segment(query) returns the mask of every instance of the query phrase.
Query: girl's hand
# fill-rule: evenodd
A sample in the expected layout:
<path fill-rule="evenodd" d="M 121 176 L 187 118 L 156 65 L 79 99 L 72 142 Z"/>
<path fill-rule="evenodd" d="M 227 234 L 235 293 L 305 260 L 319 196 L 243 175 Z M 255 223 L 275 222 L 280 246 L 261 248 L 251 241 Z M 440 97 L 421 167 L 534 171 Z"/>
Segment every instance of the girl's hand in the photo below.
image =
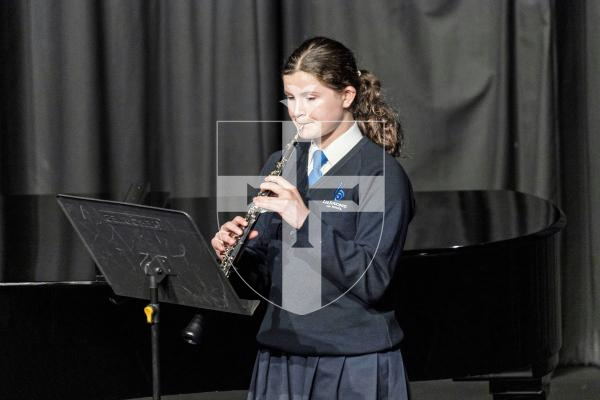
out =
<path fill-rule="evenodd" d="M 253 199 L 256 206 L 263 208 L 267 210 L 277 212 L 289 225 L 298 229 L 302 226 L 309 213 L 309 211 L 296 187 L 280 176 L 266 176 L 265 181 L 260 186 L 260 190 L 270 190 L 276 196 L 258 196 Z"/>
<path fill-rule="evenodd" d="M 211 244 L 219 260 L 222 260 L 224 254 L 227 248 L 234 245 L 239 237 L 243 234 L 243 229 L 247 226 L 247 222 L 242 216 L 237 216 L 233 219 L 223 224 L 211 240 Z M 258 236 L 258 231 L 254 230 L 249 233 L 248 238 L 250 240 Z"/>

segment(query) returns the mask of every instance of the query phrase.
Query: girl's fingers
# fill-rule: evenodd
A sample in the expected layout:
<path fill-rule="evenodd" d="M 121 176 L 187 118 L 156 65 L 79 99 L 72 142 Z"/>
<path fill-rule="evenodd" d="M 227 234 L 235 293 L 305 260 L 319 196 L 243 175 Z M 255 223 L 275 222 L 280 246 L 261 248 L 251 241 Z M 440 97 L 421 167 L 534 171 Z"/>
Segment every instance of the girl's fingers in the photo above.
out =
<path fill-rule="evenodd" d="M 240 216 L 236 216 L 232 221 L 238 225 L 245 226 L 243 227 L 247 226 L 248 223 L 247 222 L 244 218 Z"/>
<path fill-rule="evenodd" d="M 228 236 L 223 235 L 223 243 L 229 246 L 231 246 L 235 244 L 237 240 L 237 239 L 231 236 L 227 235 Z"/>
<path fill-rule="evenodd" d="M 221 240 L 216 237 L 215 237 L 211 240 L 211 244 L 218 256 L 225 251 L 225 248 Z"/>
<path fill-rule="evenodd" d="M 215 245 L 212 245 L 219 251 L 225 251 L 227 246 L 225 245 L 230 244 L 226 241 L 224 241 L 217 235 L 214 239 Z M 235 244 L 235 240 L 231 238 L 228 235 L 227 239 L 228 237 L 231 241 L 232 239 Z"/>
<path fill-rule="evenodd" d="M 270 211 L 278 212 L 282 212 L 288 204 L 289 204 L 290 200 L 284 200 L 274 197 L 269 198 L 267 197 L 255 197 L 255 204 L 260 207 L 266 209 Z"/>
<path fill-rule="evenodd" d="M 282 194 L 285 190 L 285 189 L 276 183 L 272 182 L 264 181 L 266 182 L 261 183 L 260 188 L 263 191 L 268 190 L 278 195 L 278 196 Z"/>
<path fill-rule="evenodd" d="M 220 231 L 216 233 L 215 238 L 222 242 L 225 245 L 231 245 L 235 243 L 236 239 L 235 237 L 231 236 L 231 232 L 222 231 Z"/>
<path fill-rule="evenodd" d="M 239 236 L 243 234 L 243 230 L 235 223 L 232 221 L 228 221 L 222 226 L 222 230 L 228 231 L 234 233 L 234 234 Z"/>
<path fill-rule="evenodd" d="M 246 227 L 248 224 L 244 218 L 240 216 L 236 216 L 235 218 L 222 225 L 220 229 L 211 240 L 211 244 L 219 259 L 222 260 L 222 257 L 227 248 L 233 246 L 238 241 L 236 236 L 240 236 L 244 233 L 241 227 Z M 255 239 L 258 235 L 258 231 L 254 230 L 249 233 L 248 239 Z"/>
<path fill-rule="evenodd" d="M 284 178 L 280 176 L 268 176 L 266 177 L 265 178 L 265 182 L 273 182 L 277 184 L 279 186 L 285 189 L 293 189 L 296 187 L 293 185 L 288 181 Z"/>
<path fill-rule="evenodd" d="M 269 204 L 270 204 L 267 198 L 264 198 L 260 196 L 258 196 L 253 199 L 254 204 L 258 207 L 263 208 L 270 211 L 273 211 L 270 206 Z"/>

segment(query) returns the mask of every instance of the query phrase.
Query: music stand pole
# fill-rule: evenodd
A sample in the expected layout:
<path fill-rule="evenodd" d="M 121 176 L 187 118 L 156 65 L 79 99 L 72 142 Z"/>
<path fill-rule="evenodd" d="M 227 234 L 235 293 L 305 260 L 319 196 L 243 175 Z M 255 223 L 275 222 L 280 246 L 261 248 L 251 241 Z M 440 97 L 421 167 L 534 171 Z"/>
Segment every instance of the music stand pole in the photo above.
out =
<path fill-rule="evenodd" d="M 158 300 L 158 289 L 161 282 L 167 275 L 166 270 L 159 264 L 167 262 L 162 258 L 156 257 L 152 260 L 144 265 L 144 269 L 145 273 L 149 278 L 150 303 L 144 309 L 147 318 L 147 322 L 151 325 L 152 366 L 153 400 L 160 400 L 161 396 L 160 391 L 160 357 L 159 338 L 160 308 Z"/>

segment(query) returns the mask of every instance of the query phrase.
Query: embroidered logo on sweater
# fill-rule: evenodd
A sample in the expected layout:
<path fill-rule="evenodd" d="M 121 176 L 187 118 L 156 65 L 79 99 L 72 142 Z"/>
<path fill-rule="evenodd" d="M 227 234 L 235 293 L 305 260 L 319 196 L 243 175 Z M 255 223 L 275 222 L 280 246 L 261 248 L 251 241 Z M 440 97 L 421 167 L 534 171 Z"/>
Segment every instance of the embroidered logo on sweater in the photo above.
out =
<path fill-rule="evenodd" d="M 345 195 L 345 191 L 341 188 L 343 184 L 343 182 L 341 182 L 334 194 L 334 200 L 338 201 L 343 200 L 343 199 Z"/>
<path fill-rule="evenodd" d="M 323 200 L 323 205 L 328 208 L 333 209 L 340 211 L 347 209 L 348 204 L 340 203 L 345 197 L 345 191 L 342 187 L 343 183 L 341 181 L 336 190 L 334 191 L 333 200 Z"/>

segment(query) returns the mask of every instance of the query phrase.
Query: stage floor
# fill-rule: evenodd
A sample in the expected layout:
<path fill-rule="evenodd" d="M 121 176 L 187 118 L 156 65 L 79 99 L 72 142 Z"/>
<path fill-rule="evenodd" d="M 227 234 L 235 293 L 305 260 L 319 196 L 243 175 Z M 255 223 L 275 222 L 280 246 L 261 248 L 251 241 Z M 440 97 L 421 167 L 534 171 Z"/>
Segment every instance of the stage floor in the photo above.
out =
<path fill-rule="evenodd" d="M 600 368 L 590 367 L 570 367 L 557 370 L 552 380 L 551 389 L 549 400 L 596 400 L 600 398 Z M 439 381 L 411 382 L 412 400 L 480 400 L 491 399 L 487 383 L 475 382 L 454 382 L 450 380 L 443 380 Z M 246 391 L 230 391 L 228 392 L 218 392 L 161 396 L 165 400 L 245 400 Z M 151 400 L 151 398 L 129 399 L 132 400 Z"/>

